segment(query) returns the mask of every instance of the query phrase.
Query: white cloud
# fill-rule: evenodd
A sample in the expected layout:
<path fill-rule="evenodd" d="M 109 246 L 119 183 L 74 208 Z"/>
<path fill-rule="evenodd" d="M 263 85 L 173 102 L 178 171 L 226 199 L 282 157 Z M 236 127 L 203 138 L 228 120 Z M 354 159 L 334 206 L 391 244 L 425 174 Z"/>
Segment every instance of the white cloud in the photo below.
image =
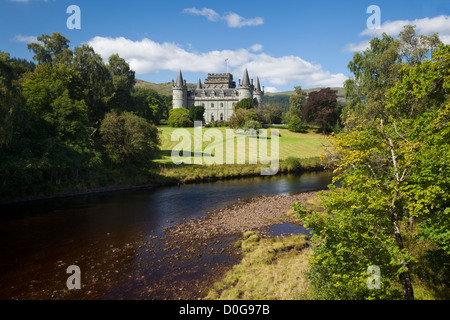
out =
<path fill-rule="evenodd" d="M 131 67 L 138 74 L 154 74 L 162 70 L 169 70 L 177 73 L 180 68 L 185 72 L 193 72 L 216 73 L 222 72 L 226 67 L 225 59 L 229 59 L 228 65 L 235 76 L 241 77 L 247 67 L 253 78 L 260 77 L 261 81 L 267 85 L 278 86 L 291 86 L 300 84 L 305 87 L 312 86 L 340 87 L 347 78 L 342 74 L 333 74 L 324 70 L 321 65 L 312 64 L 296 56 L 273 57 L 262 52 L 254 52 L 262 50 L 262 45 L 254 45 L 248 49 L 224 50 L 216 50 L 205 52 L 195 52 L 187 51 L 174 43 L 159 43 L 146 38 L 140 41 L 134 41 L 121 37 L 117 38 L 95 37 L 88 42 L 91 47 L 105 59 L 116 52 L 123 58 L 127 60 Z"/>
<path fill-rule="evenodd" d="M 16 35 L 13 40 L 16 42 L 24 42 L 29 43 L 38 42 L 37 37 L 35 36 L 24 36 L 20 34 L 18 35 Z"/>
<path fill-rule="evenodd" d="M 440 40 L 445 44 L 450 44 L 450 16 L 444 15 L 435 17 L 410 20 L 405 20 L 387 21 L 381 25 L 381 27 L 377 29 L 366 29 L 359 34 L 361 36 L 380 37 L 384 33 L 395 37 L 402 31 L 404 26 L 409 25 L 415 25 L 417 34 L 429 35 L 435 33 L 439 33 Z M 346 52 L 356 52 L 363 51 L 369 47 L 369 40 L 365 40 L 358 43 L 353 43 L 347 44 L 343 51 Z"/>
<path fill-rule="evenodd" d="M 370 45 L 369 40 L 365 40 L 361 42 L 356 44 L 354 43 L 347 44 L 343 51 L 346 52 L 358 52 L 363 51 L 369 48 Z"/>
<path fill-rule="evenodd" d="M 264 19 L 260 17 L 258 17 L 250 19 L 246 19 L 233 12 L 229 12 L 221 18 L 226 21 L 229 27 L 238 28 L 246 26 L 256 26 L 261 25 L 264 23 Z"/>
<path fill-rule="evenodd" d="M 212 9 L 206 8 L 202 8 L 201 10 L 194 8 L 187 8 L 182 11 L 182 13 L 189 14 L 197 15 L 206 17 L 209 21 L 216 22 L 221 20 L 226 22 L 228 26 L 234 28 L 238 28 L 246 26 L 256 26 L 264 24 L 264 19 L 260 17 L 253 18 L 247 19 L 233 12 L 229 12 L 223 15 L 221 15 Z"/>
<path fill-rule="evenodd" d="M 264 47 L 260 44 L 256 44 L 252 45 L 249 49 L 250 51 L 257 52 L 261 51 L 263 48 Z"/>
<path fill-rule="evenodd" d="M 420 34 L 429 35 L 437 32 L 444 43 L 449 44 L 450 42 L 450 16 L 442 15 L 436 17 L 411 20 L 404 20 L 388 21 L 382 24 L 382 26 L 378 29 L 367 29 L 360 33 L 361 36 L 379 36 L 383 33 L 393 36 L 397 36 L 402 30 L 404 26 L 409 25 L 416 25 L 416 32 Z"/>
<path fill-rule="evenodd" d="M 265 93 L 276 93 L 280 91 L 276 88 L 274 87 L 265 87 Z"/>
<path fill-rule="evenodd" d="M 205 8 L 204 8 L 201 10 L 199 10 L 195 8 L 187 8 L 182 11 L 184 13 L 185 13 L 203 16 L 208 17 L 206 18 L 210 21 L 218 21 L 220 17 L 218 13 L 211 9 Z"/>

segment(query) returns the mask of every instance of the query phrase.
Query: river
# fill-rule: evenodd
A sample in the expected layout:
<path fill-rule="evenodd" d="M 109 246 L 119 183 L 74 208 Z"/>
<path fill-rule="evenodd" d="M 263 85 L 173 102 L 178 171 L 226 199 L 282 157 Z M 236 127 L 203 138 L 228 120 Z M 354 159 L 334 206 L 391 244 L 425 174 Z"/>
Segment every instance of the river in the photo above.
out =
<path fill-rule="evenodd" d="M 2 246 L 0 257 L 0 299 L 161 299 L 174 297 L 164 293 L 163 286 L 173 286 L 174 276 L 163 283 L 158 290 L 153 290 L 149 275 L 153 280 L 164 275 L 167 269 L 158 267 L 167 253 L 162 248 L 163 228 L 195 218 L 204 216 L 207 212 L 220 209 L 237 201 L 259 196 L 296 193 L 326 188 L 333 176 L 330 172 L 315 173 L 306 173 L 300 176 L 258 177 L 207 183 L 118 192 L 1 206 L 0 229 L 0 239 Z M 83 290 L 67 291 L 66 280 L 70 275 L 66 271 L 68 265 L 78 265 L 82 271 Z M 237 261 L 227 253 L 207 258 L 218 266 L 222 263 L 229 265 Z M 181 271 L 176 277 L 188 283 L 196 280 L 196 271 L 185 277 Z M 203 257 L 197 261 L 189 261 L 189 270 L 195 270 L 199 264 L 206 265 Z M 218 243 L 219 250 L 235 239 L 227 239 L 231 241 Z M 279 226 L 272 229 L 276 232 L 287 231 Z M 141 257 L 150 252 L 154 252 L 145 259 Z"/>

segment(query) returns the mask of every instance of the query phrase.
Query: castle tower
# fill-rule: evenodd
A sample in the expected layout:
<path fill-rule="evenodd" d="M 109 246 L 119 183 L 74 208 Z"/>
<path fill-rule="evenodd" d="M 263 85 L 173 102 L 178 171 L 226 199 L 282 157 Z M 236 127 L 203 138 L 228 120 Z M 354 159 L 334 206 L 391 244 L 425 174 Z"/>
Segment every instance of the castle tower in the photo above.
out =
<path fill-rule="evenodd" d="M 240 80 L 239 83 L 238 91 L 239 97 L 239 101 L 240 101 L 247 98 L 253 99 L 253 86 L 250 82 L 250 81 L 247 69 L 245 69 L 245 70 L 242 82 L 242 84 Z"/>
<path fill-rule="evenodd" d="M 258 108 L 262 109 L 263 98 L 264 94 L 264 90 L 261 90 L 260 81 L 259 82 L 259 77 L 257 77 L 256 82 L 256 84 L 254 90 L 253 95 L 257 103 Z"/>
<path fill-rule="evenodd" d="M 177 80 L 176 84 L 172 79 L 173 97 L 173 107 L 174 109 L 179 108 L 187 108 L 187 90 L 186 81 L 184 81 L 182 75 L 181 71 L 180 69 Z"/>

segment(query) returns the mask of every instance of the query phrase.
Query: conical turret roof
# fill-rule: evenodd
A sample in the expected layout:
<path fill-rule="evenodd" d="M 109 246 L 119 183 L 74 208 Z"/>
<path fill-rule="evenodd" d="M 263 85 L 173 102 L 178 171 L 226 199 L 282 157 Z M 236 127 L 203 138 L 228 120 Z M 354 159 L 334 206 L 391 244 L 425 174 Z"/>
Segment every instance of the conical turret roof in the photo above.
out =
<path fill-rule="evenodd" d="M 250 81 L 248 73 L 247 68 L 246 68 L 244 73 L 243 80 L 241 85 L 244 86 L 245 86 L 249 87 L 250 85 Z"/>
<path fill-rule="evenodd" d="M 259 77 L 257 77 L 255 87 L 255 91 L 260 92 L 261 92 L 261 88 L 260 84 Z"/>
<path fill-rule="evenodd" d="M 202 89 L 202 86 L 201 81 L 199 76 L 197 87 L 197 89 Z"/>
<path fill-rule="evenodd" d="M 181 68 L 178 75 L 177 81 L 176 83 L 177 87 L 183 87 L 184 83 L 181 71 Z"/>

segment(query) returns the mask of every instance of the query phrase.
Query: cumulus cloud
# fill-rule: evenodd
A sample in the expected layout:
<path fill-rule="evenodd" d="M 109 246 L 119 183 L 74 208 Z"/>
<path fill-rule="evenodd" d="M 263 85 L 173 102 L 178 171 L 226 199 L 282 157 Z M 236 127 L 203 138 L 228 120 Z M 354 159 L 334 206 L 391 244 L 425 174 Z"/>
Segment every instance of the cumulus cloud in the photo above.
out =
<path fill-rule="evenodd" d="M 96 36 L 87 43 L 105 59 L 115 53 L 127 60 L 133 70 L 140 74 L 155 74 L 162 70 L 169 70 L 177 73 L 180 68 L 186 72 L 193 72 L 216 73 L 222 72 L 226 66 L 225 60 L 228 59 L 228 65 L 233 73 L 241 77 L 246 67 L 253 77 L 259 76 L 262 82 L 268 85 L 277 86 L 289 86 L 301 84 L 303 86 L 321 86 L 340 87 L 347 78 L 342 74 L 333 74 L 324 70 L 321 65 L 312 64 L 296 56 L 274 57 L 258 51 L 262 50 L 262 45 L 254 45 L 248 49 L 224 50 L 216 50 L 205 52 L 193 52 L 185 50 L 178 44 L 166 42 L 159 43 L 147 38 L 139 41 L 133 41 L 123 37 L 115 38 L 109 38 Z"/>
<path fill-rule="evenodd" d="M 417 34 L 428 35 L 438 33 L 441 40 L 444 44 L 450 44 L 450 16 L 444 15 L 435 17 L 410 20 L 403 20 L 387 21 L 382 24 L 380 28 L 366 29 L 359 34 L 361 36 L 380 37 L 384 33 L 395 37 L 402 31 L 404 26 L 409 25 L 415 25 Z M 357 44 L 353 43 L 347 44 L 343 51 L 346 52 L 354 52 L 363 51 L 369 47 L 369 40 L 364 40 Z"/>
<path fill-rule="evenodd" d="M 249 49 L 250 51 L 257 52 L 261 51 L 263 48 L 264 47 L 260 44 L 256 44 L 252 45 Z"/>
<path fill-rule="evenodd" d="M 347 44 L 345 48 L 344 47 L 344 52 L 358 52 L 363 51 L 369 48 L 370 45 L 369 40 L 365 40 L 361 42 L 356 44 L 354 43 Z"/>
<path fill-rule="evenodd" d="M 450 16 L 443 15 L 435 17 L 411 20 L 404 20 L 388 21 L 382 24 L 382 26 L 378 29 L 366 29 L 359 35 L 364 36 L 366 35 L 371 36 L 379 36 L 385 33 L 389 35 L 394 36 L 398 35 L 402 30 L 404 26 L 409 25 L 416 25 L 416 31 L 420 34 L 429 35 L 437 32 L 445 38 L 449 38 L 447 37 L 450 36 Z"/>
<path fill-rule="evenodd" d="M 24 36 L 20 34 L 18 35 L 16 35 L 13 40 L 16 42 L 34 43 L 37 43 L 38 41 L 36 36 Z"/>
<path fill-rule="evenodd" d="M 199 10 L 195 8 L 187 8 L 183 10 L 183 13 L 189 14 L 198 15 L 206 17 L 209 21 L 213 21 L 214 22 L 219 20 L 220 16 L 218 13 L 211 9 L 205 8 L 204 8 L 201 10 Z"/>
<path fill-rule="evenodd" d="M 221 21 L 225 21 L 229 27 L 236 28 L 247 26 L 256 26 L 260 25 L 264 23 L 264 19 L 260 17 L 252 18 L 248 19 L 241 16 L 233 12 L 229 12 L 223 15 L 221 15 L 212 9 L 204 8 L 200 10 L 195 8 L 187 8 L 182 11 L 182 13 L 189 14 L 197 15 L 206 17 L 210 21 L 214 22 Z"/>

